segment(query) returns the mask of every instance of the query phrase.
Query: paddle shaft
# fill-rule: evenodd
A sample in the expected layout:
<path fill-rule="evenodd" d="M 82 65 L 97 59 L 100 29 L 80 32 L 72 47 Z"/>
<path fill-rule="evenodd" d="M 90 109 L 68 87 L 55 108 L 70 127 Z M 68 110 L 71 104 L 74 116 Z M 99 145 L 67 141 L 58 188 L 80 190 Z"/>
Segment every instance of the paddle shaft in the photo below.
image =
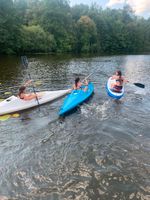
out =
<path fill-rule="evenodd" d="M 93 72 L 91 73 L 81 81 L 82 83 L 93 74 L 95 73 Z"/>
<path fill-rule="evenodd" d="M 28 67 L 28 61 L 26 56 L 22 56 L 21 58 L 23 66 L 27 69 Z M 34 93 L 35 94 L 38 105 L 39 106 L 40 105 L 39 102 L 36 92 L 34 85 L 33 84 L 31 85 Z M 32 80 L 31 77 L 30 73 L 28 72 L 29 81 L 30 80 Z"/>

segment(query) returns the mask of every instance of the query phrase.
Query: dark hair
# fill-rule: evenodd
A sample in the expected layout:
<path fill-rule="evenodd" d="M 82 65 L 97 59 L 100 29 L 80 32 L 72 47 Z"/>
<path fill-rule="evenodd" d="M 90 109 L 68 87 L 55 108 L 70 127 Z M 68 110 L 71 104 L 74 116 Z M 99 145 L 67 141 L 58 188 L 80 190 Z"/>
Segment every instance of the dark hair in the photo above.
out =
<path fill-rule="evenodd" d="M 25 86 L 21 86 L 19 89 L 19 91 L 18 96 L 19 96 L 23 93 L 26 88 Z"/>
<path fill-rule="evenodd" d="M 75 85 L 77 88 L 77 84 L 80 80 L 80 79 L 79 77 L 75 79 Z"/>
<path fill-rule="evenodd" d="M 119 77 L 120 76 L 121 77 L 122 76 L 122 72 L 119 70 L 117 71 L 116 71 Z"/>

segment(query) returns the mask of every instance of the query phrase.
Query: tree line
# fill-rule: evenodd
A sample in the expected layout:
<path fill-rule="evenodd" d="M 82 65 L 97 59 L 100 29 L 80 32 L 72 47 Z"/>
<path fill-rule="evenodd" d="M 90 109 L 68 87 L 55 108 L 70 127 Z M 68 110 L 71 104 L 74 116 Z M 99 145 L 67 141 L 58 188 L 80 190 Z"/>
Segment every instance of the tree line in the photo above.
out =
<path fill-rule="evenodd" d="M 64 52 L 83 53 L 133 53 L 150 52 L 150 18 L 146 19 L 136 16 L 130 6 L 126 5 L 121 9 L 103 9 L 95 4 L 90 6 L 82 4 L 73 6 L 71 7 L 68 0 L 0 0 L 0 54 L 9 54 L 32 53 Z"/>

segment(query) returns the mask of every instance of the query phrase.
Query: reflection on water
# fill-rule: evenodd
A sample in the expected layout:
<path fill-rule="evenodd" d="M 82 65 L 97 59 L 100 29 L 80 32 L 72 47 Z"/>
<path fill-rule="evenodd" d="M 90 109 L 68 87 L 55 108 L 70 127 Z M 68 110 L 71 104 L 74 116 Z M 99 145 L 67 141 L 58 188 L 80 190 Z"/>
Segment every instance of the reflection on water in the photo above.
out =
<path fill-rule="evenodd" d="M 95 93 L 87 102 L 78 107 L 76 111 L 67 116 L 62 120 L 58 118 L 58 112 L 62 103 L 62 99 L 40 107 L 21 112 L 19 118 L 11 118 L 8 120 L 0 123 L 0 200 L 4 200 L 8 199 L 15 200 L 76 200 L 120 200 L 133 200 L 138 199 L 145 200 L 149 200 L 150 184 L 150 159 L 149 155 L 150 149 L 149 125 L 150 117 L 149 75 L 150 71 L 150 56 L 112 56 L 96 57 L 92 58 L 88 57 L 78 57 L 53 55 L 41 56 L 29 56 L 30 65 L 28 69 L 32 77 L 36 81 L 42 81 L 36 86 L 37 90 L 48 90 L 65 89 L 71 86 L 75 77 L 79 74 L 81 78 L 93 72 L 95 72 L 90 79 L 100 84 L 95 84 Z M 10 95 L 5 93 L 6 91 L 16 94 L 19 86 L 28 78 L 27 71 L 22 69 L 20 63 L 20 58 L 8 56 L 0 58 L 0 99 L 5 98 Z M 117 69 L 121 69 L 127 78 L 134 82 L 141 82 L 147 86 L 144 90 L 128 83 L 125 88 L 125 95 L 121 100 L 116 102 L 107 96 L 105 89 L 107 78 L 104 74 L 110 76 Z"/>

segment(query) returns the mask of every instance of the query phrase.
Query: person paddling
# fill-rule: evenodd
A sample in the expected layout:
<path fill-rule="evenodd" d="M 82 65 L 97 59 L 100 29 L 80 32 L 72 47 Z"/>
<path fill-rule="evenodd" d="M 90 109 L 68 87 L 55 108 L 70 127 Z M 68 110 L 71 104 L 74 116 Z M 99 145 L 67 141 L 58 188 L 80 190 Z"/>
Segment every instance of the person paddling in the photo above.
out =
<path fill-rule="evenodd" d="M 86 80 L 85 79 L 84 83 L 80 81 L 80 78 L 79 77 L 75 79 L 75 82 L 72 89 L 75 90 L 84 89 L 82 90 L 86 91 L 88 87 L 83 87 L 85 88 L 82 87 L 83 85 L 88 86 L 88 81 Z"/>
<path fill-rule="evenodd" d="M 120 71 L 116 71 L 115 75 L 113 75 L 111 79 L 115 81 L 111 84 L 111 90 L 118 92 L 122 92 L 121 91 L 123 87 L 123 83 L 126 83 L 130 81 L 126 80 L 124 76 L 122 76 L 122 72 Z"/>
<path fill-rule="evenodd" d="M 34 93 L 27 93 L 25 92 L 26 88 L 32 81 L 33 80 L 28 80 L 30 81 L 27 81 L 24 85 L 19 88 L 18 97 L 23 100 L 30 100 L 35 99 L 40 97 L 42 96 L 38 94 L 38 95 Z"/>

